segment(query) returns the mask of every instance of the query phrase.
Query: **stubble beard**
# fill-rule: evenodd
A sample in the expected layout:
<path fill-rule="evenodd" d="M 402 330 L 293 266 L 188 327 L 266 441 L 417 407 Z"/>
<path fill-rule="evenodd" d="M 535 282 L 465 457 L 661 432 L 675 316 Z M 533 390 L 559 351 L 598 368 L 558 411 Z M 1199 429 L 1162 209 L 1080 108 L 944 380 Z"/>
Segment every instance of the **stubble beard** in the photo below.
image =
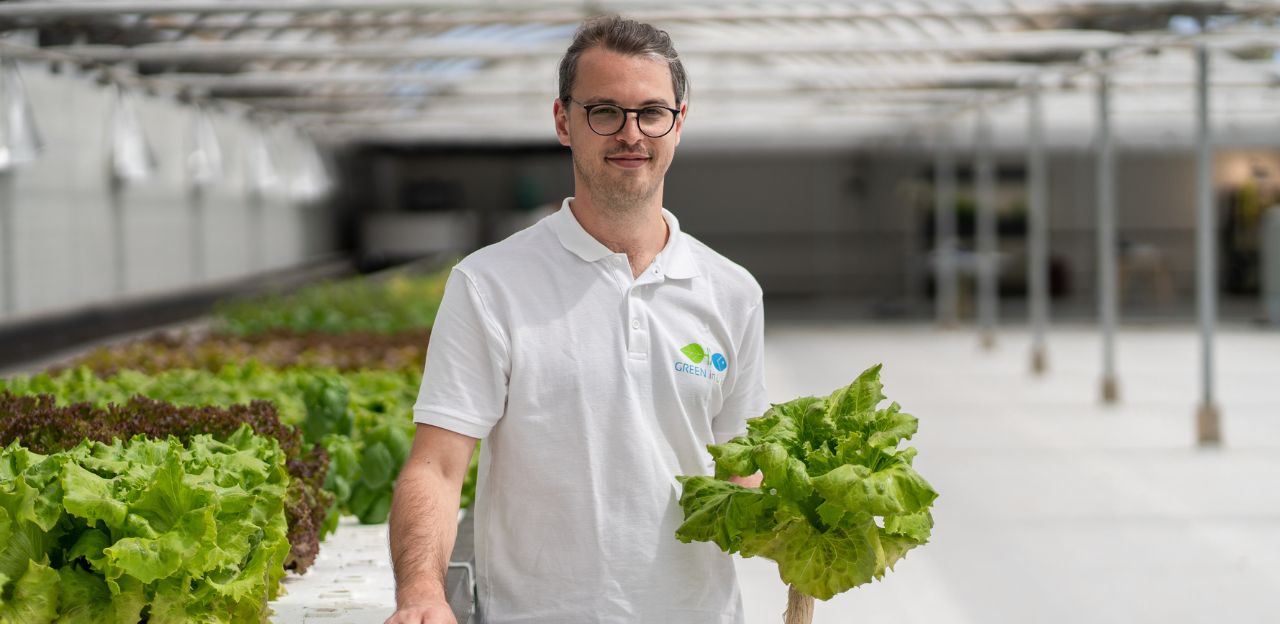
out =
<path fill-rule="evenodd" d="M 604 211 L 618 218 L 625 219 L 634 219 L 643 217 L 644 207 L 654 196 L 661 185 L 662 175 L 656 175 L 650 180 L 619 180 L 609 175 L 607 164 L 603 163 L 595 167 L 582 161 L 577 151 L 571 151 L 573 163 L 576 171 L 588 189 L 595 204 Z"/>

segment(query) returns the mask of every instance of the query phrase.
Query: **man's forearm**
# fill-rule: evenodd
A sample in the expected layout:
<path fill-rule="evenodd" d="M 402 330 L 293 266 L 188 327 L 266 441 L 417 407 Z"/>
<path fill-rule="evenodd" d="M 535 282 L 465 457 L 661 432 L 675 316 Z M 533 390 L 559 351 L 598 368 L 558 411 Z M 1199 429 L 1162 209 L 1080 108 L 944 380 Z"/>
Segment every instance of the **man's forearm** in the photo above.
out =
<path fill-rule="evenodd" d="M 399 606 L 428 601 L 447 601 L 444 584 L 448 561 L 456 539 L 459 492 L 454 490 L 445 477 L 427 467 L 405 467 L 396 484 L 390 518 L 390 547 L 396 582 L 396 599 Z"/>

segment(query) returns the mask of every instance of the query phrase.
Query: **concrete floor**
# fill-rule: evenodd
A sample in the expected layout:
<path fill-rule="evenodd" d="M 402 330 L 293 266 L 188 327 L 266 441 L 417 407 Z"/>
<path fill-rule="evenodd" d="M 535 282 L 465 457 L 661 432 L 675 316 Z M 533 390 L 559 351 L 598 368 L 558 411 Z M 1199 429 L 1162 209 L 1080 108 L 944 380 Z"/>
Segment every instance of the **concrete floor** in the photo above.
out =
<path fill-rule="evenodd" d="M 774 400 L 829 392 L 872 363 L 882 362 L 886 395 L 920 418 L 918 469 L 938 490 L 933 541 L 907 556 L 884 581 L 852 590 L 816 606 L 814 623 L 890 621 L 906 623 L 1187 622 L 1277 622 L 1280 607 L 1280 333 L 1244 326 L 1224 328 L 1218 336 L 1218 397 L 1223 416 L 1223 445 L 1199 449 L 1194 442 L 1194 413 L 1199 391 L 1199 345 L 1192 327 L 1124 327 L 1118 342 L 1117 358 L 1122 402 L 1111 407 L 1099 404 L 1100 341 L 1090 326 L 1055 327 L 1049 339 L 1050 372 L 1041 378 L 1029 374 L 1029 335 L 1020 329 L 1003 332 L 994 351 L 982 352 L 972 331 L 941 332 L 928 327 L 810 326 L 774 326 L 767 342 L 769 391 Z M 786 594 L 772 561 L 738 561 L 749 624 L 779 622 Z"/>
<path fill-rule="evenodd" d="M 886 579 L 817 604 L 814 623 L 1009 623 L 1276 622 L 1280 608 L 1280 333 L 1242 325 L 1223 327 L 1218 336 L 1218 397 L 1223 416 L 1223 444 L 1200 449 L 1194 443 L 1194 412 L 1198 397 L 1198 340 L 1191 326 L 1125 326 L 1117 342 L 1121 403 L 1106 407 L 1099 402 L 1100 341 L 1088 325 L 1054 327 L 1049 339 L 1049 373 L 1040 378 L 1029 374 L 1029 338 L 1021 328 L 1001 332 L 995 349 L 983 352 L 971 330 L 940 331 L 923 325 L 852 325 L 812 322 L 771 324 L 767 342 L 768 387 L 773 401 L 833 391 L 873 363 L 882 362 L 886 395 L 920 418 L 916 466 L 941 494 L 934 508 L 936 526 L 932 542 L 909 554 Z M 345 526 L 323 546 L 320 561 L 306 577 L 289 581 L 290 595 L 277 604 L 277 622 L 380 622 L 390 613 L 391 575 L 385 562 L 385 527 Z M 785 606 L 786 592 L 771 561 L 737 560 L 749 624 L 778 623 Z"/>

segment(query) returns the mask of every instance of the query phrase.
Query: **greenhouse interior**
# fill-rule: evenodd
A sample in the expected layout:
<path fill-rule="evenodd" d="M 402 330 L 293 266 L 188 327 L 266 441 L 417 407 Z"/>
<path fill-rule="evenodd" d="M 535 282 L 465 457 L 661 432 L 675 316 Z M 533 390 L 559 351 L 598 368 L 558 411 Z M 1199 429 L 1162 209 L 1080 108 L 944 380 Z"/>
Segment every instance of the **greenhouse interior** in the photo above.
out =
<path fill-rule="evenodd" d="M 1273 0 L 754 0 L 485 0 L 14 0 L 0 3 L 0 622 L 460 622 L 1013 623 L 1274 622 L 1280 605 L 1280 467 L 1280 2 Z M 598 42 L 568 54 L 591 24 L 627 22 L 674 51 L 629 50 Z M 643 478 L 520 461 L 580 455 Z M 648 150 L 625 165 L 592 152 L 624 144 Z M 653 439 L 609 439 L 631 426 Z M 560 527 L 556 542 L 526 543 Z"/>

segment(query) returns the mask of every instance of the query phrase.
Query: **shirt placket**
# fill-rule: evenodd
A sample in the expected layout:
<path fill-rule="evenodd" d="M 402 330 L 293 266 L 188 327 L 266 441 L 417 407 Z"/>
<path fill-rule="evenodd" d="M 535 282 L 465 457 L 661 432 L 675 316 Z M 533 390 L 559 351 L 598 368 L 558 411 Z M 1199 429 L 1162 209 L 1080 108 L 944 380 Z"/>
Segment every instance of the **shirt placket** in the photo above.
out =
<path fill-rule="evenodd" d="M 630 359 L 647 360 L 649 356 L 650 336 L 650 316 L 648 306 L 642 295 L 649 289 L 655 288 L 664 279 L 659 263 L 655 260 L 649 268 L 634 280 L 633 284 L 626 290 L 625 317 L 628 355 Z"/>

